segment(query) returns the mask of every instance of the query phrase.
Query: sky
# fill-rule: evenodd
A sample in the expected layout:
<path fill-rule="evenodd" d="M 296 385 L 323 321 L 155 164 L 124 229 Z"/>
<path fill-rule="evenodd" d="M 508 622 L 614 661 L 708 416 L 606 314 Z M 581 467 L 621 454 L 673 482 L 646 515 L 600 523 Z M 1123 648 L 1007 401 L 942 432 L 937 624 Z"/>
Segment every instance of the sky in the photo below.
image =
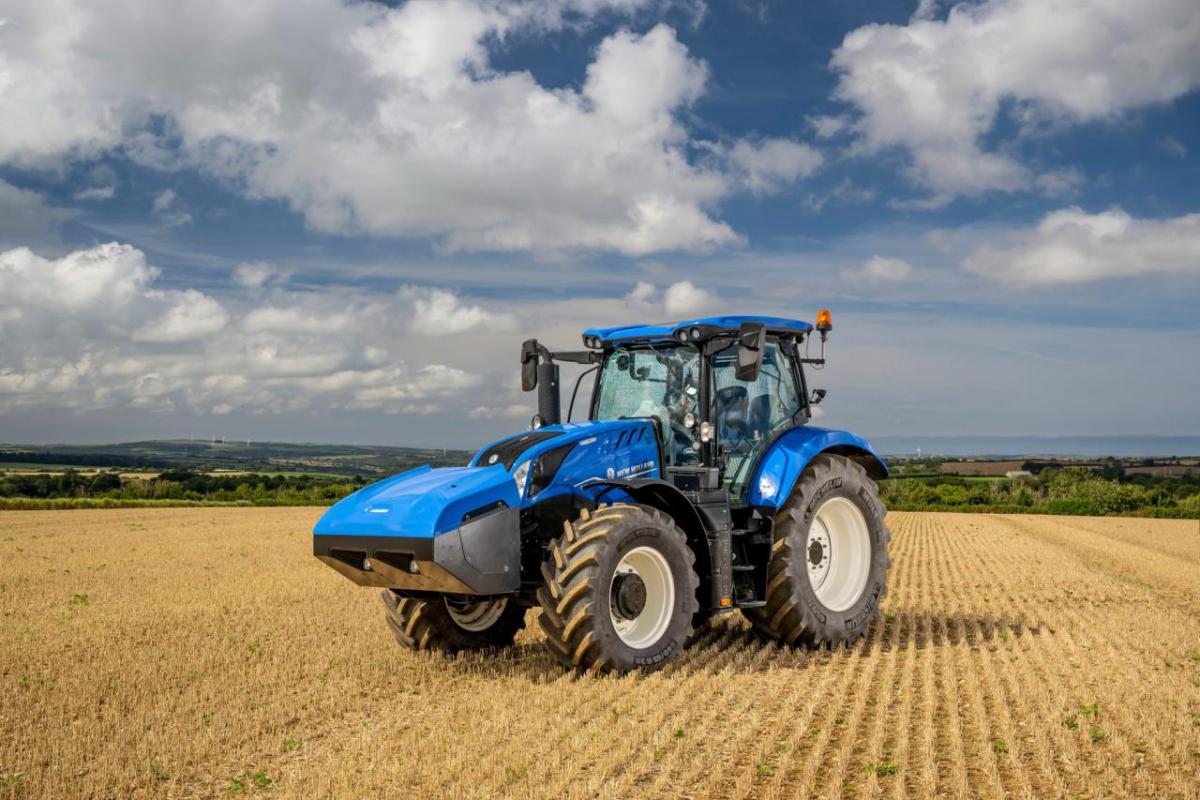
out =
<path fill-rule="evenodd" d="M 578 348 L 585 327 L 755 312 L 810 320 L 822 306 L 834 313 L 826 368 L 809 382 L 828 390 L 820 422 L 869 435 L 1200 435 L 1200 7 L 1192 0 L 1014 0 L 827 3 L 675 0 L 449 0 L 445 2 L 0 0 L 0 442 L 75 443 L 182 437 L 473 447 L 528 425 L 536 399 L 519 391 L 518 345 L 532 335 L 553 348 Z"/>

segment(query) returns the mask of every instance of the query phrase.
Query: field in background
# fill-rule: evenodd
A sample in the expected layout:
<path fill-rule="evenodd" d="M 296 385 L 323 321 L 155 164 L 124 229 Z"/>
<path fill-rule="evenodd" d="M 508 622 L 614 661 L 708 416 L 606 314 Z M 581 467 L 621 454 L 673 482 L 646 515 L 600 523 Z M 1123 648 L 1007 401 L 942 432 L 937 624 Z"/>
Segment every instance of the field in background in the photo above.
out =
<path fill-rule="evenodd" d="M 1195 521 L 892 513 L 892 587 L 883 624 L 853 650 L 811 653 L 761 644 L 733 617 L 708 629 L 682 661 L 651 677 L 595 678 L 563 674 L 542 651 L 532 612 L 515 649 L 501 656 L 449 659 L 400 651 L 389 635 L 376 594 L 354 586 L 311 558 L 309 532 L 319 508 L 169 509 L 0 513 L 0 797 L 561 797 L 1200 797 L 1200 529 Z"/>

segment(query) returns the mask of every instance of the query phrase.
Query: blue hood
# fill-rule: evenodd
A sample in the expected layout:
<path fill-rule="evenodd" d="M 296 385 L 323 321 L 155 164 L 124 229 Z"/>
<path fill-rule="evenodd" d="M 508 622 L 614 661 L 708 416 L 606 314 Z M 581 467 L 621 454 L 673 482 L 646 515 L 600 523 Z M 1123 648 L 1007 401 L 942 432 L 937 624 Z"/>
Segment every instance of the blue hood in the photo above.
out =
<path fill-rule="evenodd" d="M 434 468 L 423 466 L 367 486 L 343 499 L 333 506 L 321 517 L 314 529 L 314 535 L 433 537 L 460 527 L 465 515 L 501 504 L 514 509 L 520 504 L 513 477 L 500 464 L 488 467 Z"/>

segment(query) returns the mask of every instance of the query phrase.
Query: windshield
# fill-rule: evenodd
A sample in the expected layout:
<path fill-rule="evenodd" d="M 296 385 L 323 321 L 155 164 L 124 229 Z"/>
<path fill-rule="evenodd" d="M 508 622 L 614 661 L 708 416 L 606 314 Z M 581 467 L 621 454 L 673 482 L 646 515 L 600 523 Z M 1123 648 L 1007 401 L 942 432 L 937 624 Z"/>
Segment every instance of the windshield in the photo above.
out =
<path fill-rule="evenodd" d="M 645 345 L 636 347 L 619 347 L 610 352 L 601 369 L 596 408 L 596 419 L 613 419 L 623 417 L 656 417 L 661 421 L 664 440 L 664 450 L 668 463 L 674 465 L 699 463 L 699 451 L 696 433 L 699 422 L 698 398 L 700 382 L 700 363 L 698 349 L 691 345 L 652 346 Z"/>

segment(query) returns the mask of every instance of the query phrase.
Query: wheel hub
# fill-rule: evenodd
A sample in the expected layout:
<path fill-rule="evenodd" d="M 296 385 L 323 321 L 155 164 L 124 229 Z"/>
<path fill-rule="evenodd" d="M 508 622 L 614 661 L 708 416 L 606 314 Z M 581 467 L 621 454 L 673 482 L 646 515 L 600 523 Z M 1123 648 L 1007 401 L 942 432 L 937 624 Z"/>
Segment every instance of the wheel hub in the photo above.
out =
<path fill-rule="evenodd" d="M 815 567 L 820 565 L 824 557 L 824 549 L 821 543 L 814 539 L 809 543 L 808 553 L 809 563 Z"/>
<path fill-rule="evenodd" d="M 614 631 L 625 645 L 636 650 L 654 646 L 667 630 L 676 607 L 676 592 L 670 565 L 661 551 L 651 546 L 640 546 L 624 554 L 616 566 L 610 583 L 609 614 Z"/>
<path fill-rule="evenodd" d="M 811 584 L 816 589 L 820 589 L 828 577 L 832 554 L 830 533 L 826 528 L 822 519 L 818 518 L 813 523 L 809 533 L 806 551 L 807 559 L 807 567 Z"/>
<path fill-rule="evenodd" d="M 647 598 L 647 591 L 645 583 L 641 577 L 635 572 L 627 572 L 615 575 L 612 587 L 612 606 L 618 618 L 625 620 L 634 620 L 641 614 L 645 607 Z"/>

